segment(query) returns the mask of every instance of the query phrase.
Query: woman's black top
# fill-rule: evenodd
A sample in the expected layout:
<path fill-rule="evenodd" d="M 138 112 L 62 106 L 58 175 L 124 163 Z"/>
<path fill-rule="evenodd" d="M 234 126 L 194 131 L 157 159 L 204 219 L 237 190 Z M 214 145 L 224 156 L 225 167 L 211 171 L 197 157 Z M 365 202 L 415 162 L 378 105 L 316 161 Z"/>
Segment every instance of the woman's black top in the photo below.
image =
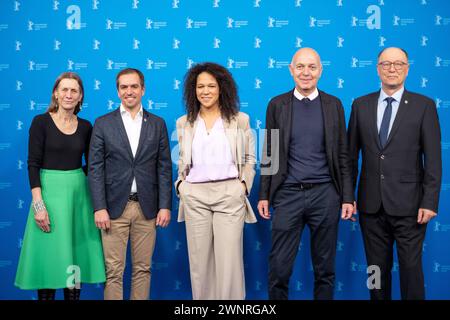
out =
<path fill-rule="evenodd" d="M 40 176 L 40 169 L 67 170 L 77 169 L 82 167 L 82 156 L 84 153 L 86 165 L 88 161 L 88 156 L 89 144 L 92 131 L 92 126 L 90 122 L 78 117 L 78 124 L 75 133 L 68 135 L 59 130 L 53 120 L 50 114 L 48 112 L 34 117 L 29 132 L 28 172 L 31 189 L 37 187 L 41 187 Z M 82 169 L 87 170 L 87 165 Z"/>

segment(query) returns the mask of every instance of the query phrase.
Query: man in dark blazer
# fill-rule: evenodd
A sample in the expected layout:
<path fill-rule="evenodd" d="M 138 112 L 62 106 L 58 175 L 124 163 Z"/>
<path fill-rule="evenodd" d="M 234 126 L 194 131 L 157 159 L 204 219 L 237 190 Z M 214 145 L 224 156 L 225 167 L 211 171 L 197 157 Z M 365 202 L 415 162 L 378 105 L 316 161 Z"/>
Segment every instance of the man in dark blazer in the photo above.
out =
<path fill-rule="evenodd" d="M 89 180 L 97 227 L 101 229 L 107 277 L 104 294 L 106 300 L 123 300 L 123 277 L 128 239 L 131 239 L 132 273 L 131 300 L 145 300 L 149 298 L 151 261 L 156 237 L 156 226 L 165 227 L 170 223 L 172 180 L 172 165 L 167 130 L 164 120 L 144 110 L 141 103 L 142 97 L 145 93 L 144 76 L 139 70 L 130 68 L 120 71 L 116 78 L 117 91 L 122 103 L 118 109 L 97 119 L 94 126 L 90 145 L 89 160 Z"/>
<path fill-rule="evenodd" d="M 260 215 L 266 219 L 270 218 L 269 206 L 274 207 L 274 216 L 272 222 L 272 243 L 269 261 L 269 299 L 288 299 L 288 286 L 303 230 L 306 224 L 311 232 L 311 253 L 315 279 L 314 286 L 314 299 L 333 299 L 335 276 L 335 261 L 339 212 L 342 203 L 342 216 L 346 219 L 352 216 L 354 203 L 343 107 L 339 99 L 317 89 L 317 83 L 323 71 L 319 55 L 313 49 L 304 48 L 297 51 L 293 57 L 289 69 L 295 83 L 295 89 L 271 99 L 266 114 L 266 136 L 261 164 L 261 177 L 258 208 Z"/>
<path fill-rule="evenodd" d="M 393 246 L 396 242 L 399 264 L 401 295 L 402 299 L 425 299 L 422 263 L 422 252 L 427 222 L 437 214 L 441 180 L 441 140 L 438 116 L 434 101 L 426 97 L 406 90 L 404 84 L 409 68 L 407 52 L 399 48 L 386 48 L 378 56 L 377 70 L 382 84 L 381 90 L 359 98 L 354 101 L 348 129 L 350 155 L 352 160 L 354 187 L 357 181 L 359 153 L 362 152 L 362 167 L 359 182 L 357 202 L 360 215 L 359 219 L 363 237 L 367 262 L 375 272 L 371 276 L 375 281 L 368 281 L 371 299 L 391 300 L 391 270 L 393 263 Z"/>

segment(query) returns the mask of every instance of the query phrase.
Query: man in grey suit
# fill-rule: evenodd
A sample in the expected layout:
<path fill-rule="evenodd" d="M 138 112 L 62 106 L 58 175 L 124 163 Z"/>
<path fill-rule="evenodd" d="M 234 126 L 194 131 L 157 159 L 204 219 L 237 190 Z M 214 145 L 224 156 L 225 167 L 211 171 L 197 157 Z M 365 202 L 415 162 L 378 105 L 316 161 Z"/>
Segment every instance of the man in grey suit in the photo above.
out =
<path fill-rule="evenodd" d="M 90 145 L 89 162 L 89 180 L 95 215 L 95 222 L 98 228 L 102 230 L 102 238 L 107 277 L 104 293 L 105 300 L 123 300 L 123 273 L 125 268 L 126 254 L 128 239 L 131 238 L 132 274 L 131 300 L 147 300 L 149 296 L 151 273 L 150 269 L 156 234 L 156 226 L 166 227 L 170 221 L 172 182 L 172 166 L 167 129 L 164 120 L 144 110 L 141 103 L 142 97 L 145 93 L 144 76 L 139 70 L 130 68 L 120 71 L 116 78 L 118 95 L 121 100 L 120 108 L 97 119 L 94 126 Z"/>
<path fill-rule="evenodd" d="M 378 56 L 377 69 L 382 85 L 380 90 L 356 99 L 353 104 L 348 131 L 350 156 L 352 161 L 353 180 L 355 188 L 358 175 L 358 164 L 360 150 L 362 159 L 357 201 L 360 214 L 360 222 L 368 265 L 377 267 L 380 281 L 376 281 L 369 287 L 372 300 L 391 300 L 391 271 L 393 264 L 393 246 L 396 242 L 399 264 L 401 295 L 402 299 L 425 299 L 424 277 L 422 267 L 422 253 L 427 223 L 437 215 L 442 172 L 440 125 L 434 101 L 422 95 L 408 91 L 403 86 L 409 70 L 408 55 L 403 49 L 393 47 L 382 50 Z"/>

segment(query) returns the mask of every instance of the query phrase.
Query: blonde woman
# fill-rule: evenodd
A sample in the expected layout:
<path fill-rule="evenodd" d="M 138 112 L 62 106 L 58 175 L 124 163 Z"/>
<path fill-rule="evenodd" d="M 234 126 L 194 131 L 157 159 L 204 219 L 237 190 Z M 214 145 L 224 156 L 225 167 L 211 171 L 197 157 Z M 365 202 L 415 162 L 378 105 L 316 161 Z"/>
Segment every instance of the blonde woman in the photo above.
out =
<path fill-rule="evenodd" d="M 38 290 L 38 300 L 55 300 L 55 289 L 64 288 L 64 300 L 80 300 L 80 283 L 98 283 L 105 282 L 105 271 L 100 234 L 95 225 L 93 211 L 86 176 L 82 166 L 82 156 L 88 159 L 87 155 L 92 128 L 90 122 L 77 116 L 83 102 L 84 92 L 81 78 L 75 73 L 67 72 L 58 76 L 52 91 L 51 103 L 46 113 L 37 116 L 33 119 L 29 132 L 28 172 L 32 196 L 32 203 L 28 218 L 15 281 L 15 285 L 22 289 Z"/>

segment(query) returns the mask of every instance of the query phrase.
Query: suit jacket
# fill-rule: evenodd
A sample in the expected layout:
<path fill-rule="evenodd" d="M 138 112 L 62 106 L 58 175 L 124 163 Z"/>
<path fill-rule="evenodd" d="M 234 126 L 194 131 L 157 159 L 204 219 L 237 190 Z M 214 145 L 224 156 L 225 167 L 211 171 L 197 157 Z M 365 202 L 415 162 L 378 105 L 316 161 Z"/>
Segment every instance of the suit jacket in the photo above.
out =
<path fill-rule="evenodd" d="M 424 96 L 404 90 L 397 114 L 388 137 L 385 147 L 381 148 L 378 135 L 377 122 L 377 108 L 380 91 L 375 92 L 357 99 L 353 102 L 348 132 L 350 153 L 352 161 L 354 188 L 357 180 L 359 152 L 362 151 L 362 168 L 359 182 L 358 195 L 358 207 L 361 212 L 370 213 L 376 213 L 382 204 L 385 210 L 389 215 L 400 216 L 408 216 L 417 215 L 419 208 L 427 208 L 437 213 L 442 171 L 441 154 L 441 139 L 439 122 L 436 107 L 434 101 Z"/>
<path fill-rule="evenodd" d="M 293 90 L 275 97 L 269 102 L 266 113 L 266 135 L 264 143 L 261 165 L 261 178 L 259 199 L 272 201 L 276 191 L 286 178 L 288 173 L 288 167 L 289 145 L 292 125 Z M 322 91 L 318 90 L 321 101 L 325 135 L 325 145 L 327 160 L 333 184 L 341 197 L 341 201 L 347 203 L 353 203 L 354 200 L 351 177 L 351 170 L 346 137 L 346 131 L 344 111 L 341 103 L 339 99 Z M 277 129 L 279 134 L 277 135 L 273 129 Z"/>
<path fill-rule="evenodd" d="M 247 195 L 250 194 L 255 174 L 254 166 L 256 162 L 255 153 L 255 139 L 249 123 L 249 117 L 246 113 L 239 112 L 236 116 L 229 121 L 224 120 L 225 133 L 229 141 L 232 153 L 232 158 L 237 167 L 238 173 L 238 178 L 245 183 L 247 190 Z M 192 143 L 198 122 L 198 118 L 192 126 L 187 120 L 186 115 L 179 118 L 176 123 L 179 146 L 178 177 L 175 183 L 175 188 L 178 196 L 178 186 L 187 176 L 192 165 Z M 247 210 L 245 216 L 245 222 L 249 223 L 253 223 L 257 222 L 256 218 L 248 198 L 246 198 L 246 206 Z M 178 218 L 178 222 L 184 221 L 184 210 L 182 201 L 180 198 Z"/>
<path fill-rule="evenodd" d="M 94 126 L 90 144 L 89 163 L 89 180 L 94 210 L 107 209 L 111 219 L 115 219 L 121 216 L 127 203 L 134 177 L 136 180 L 139 203 L 144 214 L 147 219 L 152 219 L 156 217 L 158 210 L 162 208 L 171 209 L 172 177 L 172 164 L 167 129 L 164 120 L 144 110 L 139 143 L 135 157 L 133 157 L 131 148 L 119 109 L 118 109 L 97 119 Z"/>

